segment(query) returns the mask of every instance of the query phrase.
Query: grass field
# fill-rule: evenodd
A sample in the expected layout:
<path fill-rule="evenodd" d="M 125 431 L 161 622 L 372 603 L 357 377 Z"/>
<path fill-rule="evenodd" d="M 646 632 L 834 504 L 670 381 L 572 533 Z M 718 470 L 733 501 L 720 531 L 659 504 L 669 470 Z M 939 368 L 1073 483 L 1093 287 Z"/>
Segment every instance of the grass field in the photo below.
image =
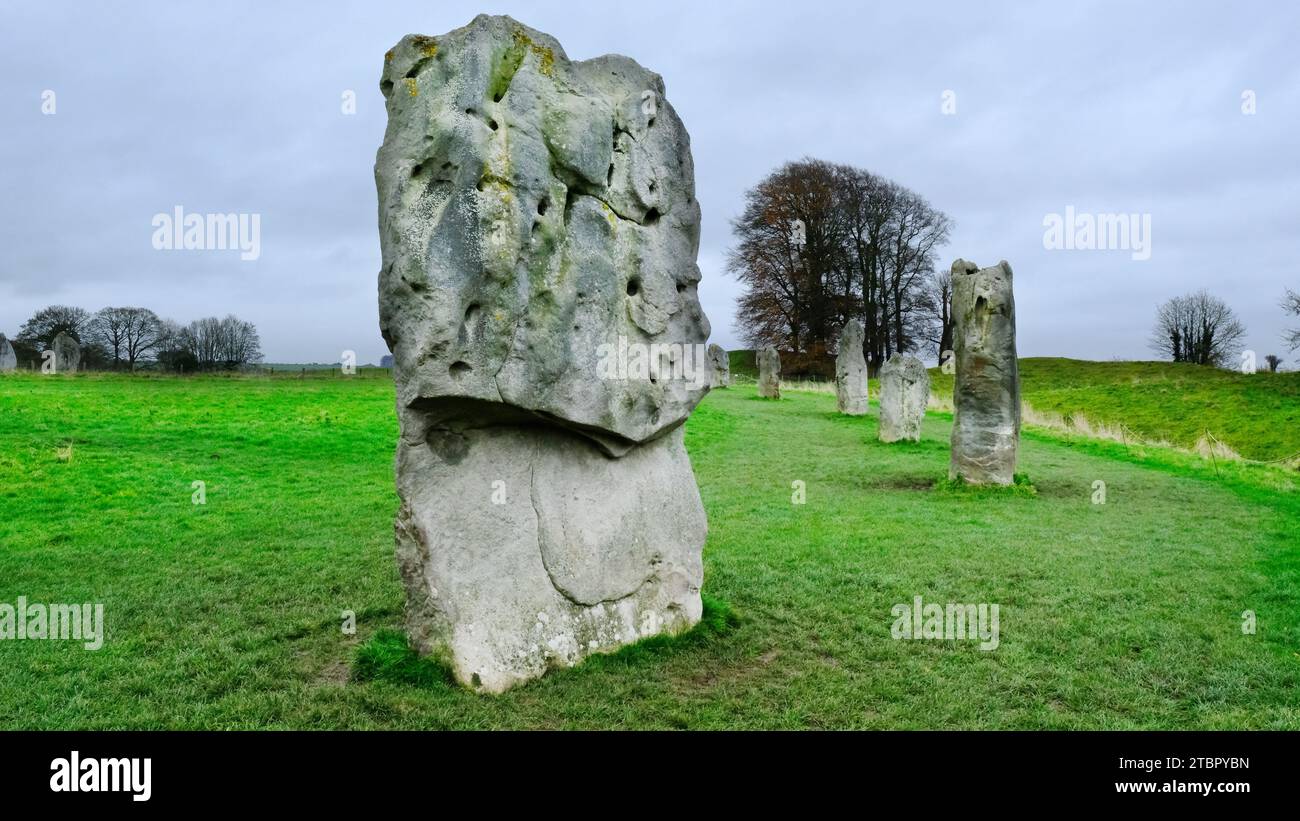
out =
<path fill-rule="evenodd" d="M 1268 461 L 1300 458 L 1300 371 L 1246 374 L 1210 367 L 1168 362 L 1096 362 L 1059 358 L 1027 358 L 1019 360 L 1023 400 L 1037 412 L 1057 414 L 1068 420 L 1084 417 L 1095 425 L 1122 426 L 1136 436 L 1190 449 L 1208 432 L 1242 456 L 1253 460 Z M 732 372 L 750 378 L 756 377 L 753 350 L 730 351 Z M 952 376 L 930 369 L 934 395 L 951 398 Z"/>
<path fill-rule="evenodd" d="M 950 418 L 931 413 L 919 445 L 877 444 L 875 417 L 841 418 L 831 396 L 792 392 L 780 402 L 760 401 L 745 387 L 711 393 L 688 423 L 687 440 L 710 521 L 704 590 L 717 617 L 709 630 L 596 658 L 495 698 L 458 689 L 392 645 L 403 601 L 392 553 L 394 413 L 391 382 L 379 377 L 169 378 L 16 376 L 0 379 L 0 602 L 103 602 L 109 638 L 97 652 L 68 641 L 0 641 L 0 728 L 1300 728 L 1300 495 L 1292 474 L 1244 464 L 1214 465 L 1184 454 L 1028 433 L 1020 464 L 1038 492 L 970 492 L 945 489 Z M 997 603 L 1001 610 L 1000 646 L 985 653 L 974 642 L 893 640 L 891 607 L 920 595 L 928 602 Z M 1168 388 L 1111 397 L 1117 407 L 1187 389 Z M 339 629 L 344 609 L 358 613 L 357 635 Z M 1258 634 L 1243 636 L 1241 613 L 1257 613 Z M 192 504 L 194 481 L 206 482 L 206 505 Z M 806 505 L 791 504 L 794 481 L 806 486 Z M 1097 480 L 1107 483 L 1106 504 L 1090 501 Z"/>
<path fill-rule="evenodd" d="M 1300 372 L 1248 374 L 1196 365 L 1159 362 L 1093 362 L 1056 358 L 1021 359 L 1022 398 L 1036 410 L 1068 416 L 1082 414 L 1095 422 L 1122 424 L 1139 435 L 1185 447 L 1193 446 L 1207 431 L 1246 458 L 1267 461 L 1300 456 Z M 951 396 L 952 377 L 933 371 L 935 391 Z"/>

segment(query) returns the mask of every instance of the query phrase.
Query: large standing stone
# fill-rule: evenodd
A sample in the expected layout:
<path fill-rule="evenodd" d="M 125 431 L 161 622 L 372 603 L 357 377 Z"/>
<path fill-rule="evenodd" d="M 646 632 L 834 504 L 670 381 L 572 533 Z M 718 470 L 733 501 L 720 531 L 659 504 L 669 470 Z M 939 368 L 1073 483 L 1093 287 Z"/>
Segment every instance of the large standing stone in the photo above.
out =
<path fill-rule="evenodd" d="M 709 344 L 708 349 L 708 357 L 710 368 L 710 388 L 728 388 L 730 381 L 729 358 L 727 351 L 717 344 Z"/>
<path fill-rule="evenodd" d="M 17 360 L 15 352 L 11 344 L 7 339 L 4 334 L 0 334 L 0 372 L 11 372 L 15 370 L 17 366 Z"/>
<path fill-rule="evenodd" d="M 888 443 L 902 440 L 919 441 L 921 437 L 921 429 L 929 399 L 930 383 L 929 374 L 922 361 L 913 356 L 895 353 L 882 366 L 880 372 L 880 421 L 877 438 Z"/>
<path fill-rule="evenodd" d="M 961 259 L 952 264 L 955 367 L 954 400 L 954 422 L 952 427 L 950 477 L 961 477 L 970 483 L 1010 485 L 1014 481 L 1020 424 L 1020 405 L 1012 269 L 1006 261 L 985 269 Z"/>
<path fill-rule="evenodd" d="M 381 330 L 393 353 L 400 435 L 397 451 L 397 556 L 407 593 L 407 623 L 415 647 L 447 662 L 460 682 L 491 693 L 656 633 L 684 631 L 701 618 L 702 548 L 708 527 L 683 439 L 682 424 L 708 389 L 705 347 L 710 328 L 697 299 L 699 220 L 688 134 L 665 96 L 662 78 L 621 55 L 571 63 L 556 40 L 505 17 L 478 16 L 468 26 L 439 37 L 407 36 L 386 56 L 381 88 L 387 100 L 388 128 L 376 162 L 382 259 L 379 281 Z"/>
<path fill-rule="evenodd" d="M 52 349 L 54 353 L 55 373 L 72 374 L 77 372 L 81 359 L 81 347 L 76 339 L 61 331 L 55 337 L 52 344 Z"/>
<path fill-rule="evenodd" d="M 868 411 L 868 376 L 866 360 L 863 352 L 864 334 L 863 326 L 857 319 L 850 319 L 845 325 L 840 334 L 838 354 L 836 360 L 836 393 L 839 412 L 848 415 L 865 415 Z"/>
<path fill-rule="evenodd" d="M 781 379 L 781 365 L 779 353 L 773 346 L 767 346 L 757 352 L 756 357 L 759 372 L 758 385 L 758 393 L 760 397 L 778 399 L 780 398 Z"/>

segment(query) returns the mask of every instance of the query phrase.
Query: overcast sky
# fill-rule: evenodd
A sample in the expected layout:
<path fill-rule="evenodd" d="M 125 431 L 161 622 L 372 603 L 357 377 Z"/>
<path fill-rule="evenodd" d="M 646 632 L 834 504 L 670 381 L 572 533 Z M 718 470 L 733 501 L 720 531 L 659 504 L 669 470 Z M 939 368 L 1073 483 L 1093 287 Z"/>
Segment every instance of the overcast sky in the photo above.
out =
<path fill-rule="evenodd" d="M 1294 46 L 1300 8 L 1287 3 L 1021 3 L 706 2 L 394 3 L 73 3 L 50 0 L 5 0 L 0 15 L 0 331 L 12 336 L 31 312 L 47 304 L 142 305 L 180 321 L 232 312 L 258 325 L 267 362 L 337 361 L 345 348 L 371 363 L 387 352 L 377 329 L 376 282 L 379 261 L 373 164 L 386 120 L 378 83 L 384 52 L 407 33 L 438 35 L 465 24 L 479 12 L 505 13 L 560 40 L 572 60 L 622 52 L 664 76 L 670 99 L 691 133 L 703 220 L 701 297 L 720 345 L 739 348 L 731 317 L 738 286 L 722 269 L 743 192 L 783 162 L 808 156 L 865 167 L 918 191 L 957 223 L 942 265 L 959 256 L 987 266 L 1005 258 L 1014 266 L 1021 356 L 1155 358 L 1146 345 L 1156 305 L 1170 296 L 1206 287 L 1229 302 L 1249 328 L 1247 347 L 1296 361 L 1279 340 L 1287 321 L 1278 305 L 1285 287 L 1300 289 L 1297 255 L 1300 224 L 1300 60 Z M 187 211 L 261 214 L 261 257 L 247 262 L 232 252 L 154 251 L 152 218 L 179 205 Z M 1150 214 L 1152 254 L 1143 262 L 1124 250 L 1046 250 L 1043 218 L 1069 206 L 1081 213 Z M 346 90 L 356 91 L 356 114 L 341 113 Z M 1243 113 L 1243 93 L 1253 92 L 1255 114 Z"/>

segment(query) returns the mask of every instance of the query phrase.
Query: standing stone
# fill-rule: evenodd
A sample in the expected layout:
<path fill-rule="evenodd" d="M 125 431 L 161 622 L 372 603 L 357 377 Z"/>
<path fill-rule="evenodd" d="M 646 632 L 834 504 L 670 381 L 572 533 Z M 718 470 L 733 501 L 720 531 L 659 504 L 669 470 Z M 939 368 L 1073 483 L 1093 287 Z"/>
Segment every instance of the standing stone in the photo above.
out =
<path fill-rule="evenodd" d="M 54 355 L 56 373 L 63 374 L 72 374 L 77 372 L 81 359 L 81 347 L 77 340 L 63 332 L 59 332 L 53 340 L 52 348 Z"/>
<path fill-rule="evenodd" d="M 711 344 L 708 348 L 708 358 L 710 369 L 710 388 L 727 388 L 730 382 L 729 359 L 727 351 L 717 344 Z"/>
<path fill-rule="evenodd" d="M 779 353 L 773 346 L 767 346 L 758 351 L 756 356 L 759 373 L 758 386 L 759 397 L 776 399 L 780 399 L 781 375 L 781 365 Z"/>
<path fill-rule="evenodd" d="M 15 352 L 11 344 L 7 339 L 4 334 L 0 334 L 0 372 L 13 372 L 17 366 L 17 360 Z"/>
<path fill-rule="evenodd" d="M 700 211 L 687 132 L 665 96 L 662 77 L 619 55 L 572 63 L 558 42 L 507 17 L 483 16 L 441 37 L 407 35 L 386 57 L 380 88 L 387 100 L 388 128 L 376 162 L 382 264 L 379 280 L 380 329 L 393 354 L 398 416 L 396 554 L 407 594 L 406 621 L 414 647 L 447 663 L 460 683 L 493 693 L 651 635 L 684 631 L 701 619 L 702 550 L 708 526 L 683 438 L 683 423 L 708 389 L 705 343 L 710 329 L 697 298 Z"/>
<path fill-rule="evenodd" d="M 895 353 L 882 365 L 880 373 L 880 420 L 878 438 L 887 443 L 903 440 L 920 441 L 921 429 L 929 399 L 930 385 L 929 374 L 922 361 L 913 356 Z"/>
<path fill-rule="evenodd" d="M 952 427 L 950 477 L 962 477 L 969 483 L 1010 485 L 1014 481 L 1020 425 L 1020 405 L 1012 269 L 1006 261 L 985 269 L 960 259 L 952 264 L 955 367 L 954 398 L 954 422 Z"/>
<path fill-rule="evenodd" d="M 865 415 L 868 411 L 868 395 L 867 366 L 863 351 L 864 335 L 863 325 L 857 320 L 851 319 L 845 325 L 840 334 L 838 354 L 836 360 L 836 393 L 839 412 L 848 415 Z"/>

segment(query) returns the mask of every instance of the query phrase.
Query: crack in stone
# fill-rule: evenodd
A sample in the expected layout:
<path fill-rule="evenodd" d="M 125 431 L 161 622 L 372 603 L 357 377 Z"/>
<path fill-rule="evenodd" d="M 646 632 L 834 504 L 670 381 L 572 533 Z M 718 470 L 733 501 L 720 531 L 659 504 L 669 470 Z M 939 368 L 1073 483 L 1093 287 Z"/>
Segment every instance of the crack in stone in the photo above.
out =
<path fill-rule="evenodd" d="M 536 495 L 535 471 L 538 448 L 534 446 L 533 459 L 530 465 L 530 502 L 534 511 L 537 537 L 537 547 L 541 562 L 553 589 L 572 605 L 585 609 L 607 604 L 613 605 L 637 595 L 654 577 L 653 573 L 641 581 L 636 588 L 624 595 L 613 598 L 607 598 L 588 603 L 577 600 L 561 587 L 547 561 L 546 552 L 542 546 L 542 518 Z"/>

